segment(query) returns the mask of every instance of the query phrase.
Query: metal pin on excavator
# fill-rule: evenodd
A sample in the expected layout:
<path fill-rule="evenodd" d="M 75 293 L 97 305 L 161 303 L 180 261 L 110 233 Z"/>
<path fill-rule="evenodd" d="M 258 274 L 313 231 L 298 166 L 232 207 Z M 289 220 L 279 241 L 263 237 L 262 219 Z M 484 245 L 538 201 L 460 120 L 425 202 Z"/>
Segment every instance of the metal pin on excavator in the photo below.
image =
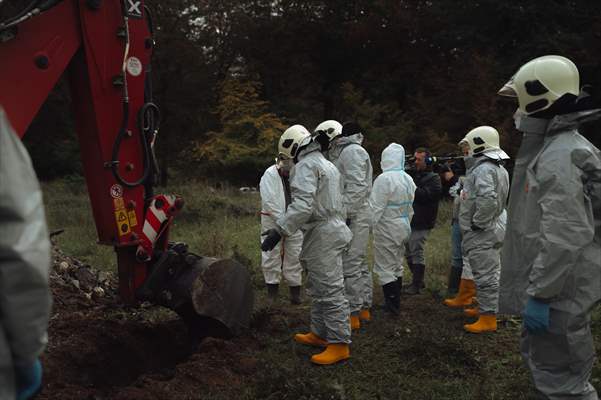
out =
<path fill-rule="evenodd" d="M 160 116 L 159 109 L 152 101 L 150 60 L 154 44 L 150 14 L 143 0 L 33 0 L 6 19 L 0 19 L 0 104 L 18 135 L 22 136 L 59 78 L 65 74 L 70 86 L 83 166 L 100 244 L 114 246 L 118 260 L 119 293 L 125 303 L 134 304 L 140 301 L 151 301 L 175 310 L 184 320 L 195 338 L 213 334 L 234 335 L 248 327 L 253 305 L 253 296 L 249 273 L 245 267 L 232 260 L 220 260 L 198 256 L 190 252 L 185 244 L 168 242 L 170 224 L 183 205 L 183 199 L 174 195 L 153 194 L 153 180 L 157 171 L 153 148 L 158 130 Z"/>

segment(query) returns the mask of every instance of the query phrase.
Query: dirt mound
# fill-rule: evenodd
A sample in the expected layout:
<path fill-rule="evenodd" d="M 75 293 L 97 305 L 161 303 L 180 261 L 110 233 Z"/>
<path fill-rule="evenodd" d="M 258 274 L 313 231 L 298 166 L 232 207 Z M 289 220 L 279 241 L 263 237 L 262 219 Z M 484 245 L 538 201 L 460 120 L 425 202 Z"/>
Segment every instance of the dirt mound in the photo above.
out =
<path fill-rule="evenodd" d="M 50 282 L 55 304 L 49 326 L 49 343 L 43 358 L 44 372 L 44 389 L 39 399 L 181 399 L 200 398 L 198 393 L 226 393 L 244 381 L 244 377 L 256 368 L 256 359 L 242 354 L 255 345 L 252 339 L 222 340 L 207 337 L 200 345 L 190 343 L 186 327 L 177 315 L 168 310 L 146 304 L 136 308 L 127 308 L 118 302 L 116 279 L 112 274 L 97 270 L 64 254 L 54 246 Z"/>

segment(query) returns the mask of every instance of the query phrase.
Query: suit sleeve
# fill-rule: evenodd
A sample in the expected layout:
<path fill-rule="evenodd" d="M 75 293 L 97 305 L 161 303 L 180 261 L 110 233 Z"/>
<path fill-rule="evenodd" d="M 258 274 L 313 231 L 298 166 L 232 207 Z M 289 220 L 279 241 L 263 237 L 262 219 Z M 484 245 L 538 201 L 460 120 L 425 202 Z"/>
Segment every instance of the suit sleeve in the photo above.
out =
<path fill-rule="evenodd" d="M 370 224 L 373 228 L 377 224 L 380 219 L 385 211 L 390 193 L 389 194 L 390 185 L 385 175 L 380 175 L 374 182 L 371 194 L 369 199 L 370 217 Z"/>
<path fill-rule="evenodd" d="M 540 235 L 540 250 L 534 262 L 530 275 L 530 284 L 526 292 L 531 296 L 542 299 L 552 299 L 560 294 L 566 281 L 566 277 L 571 273 L 585 245 L 594 241 L 595 225 L 590 202 L 586 197 L 584 181 L 585 174 L 580 168 L 572 163 L 570 152 L 562 150 L 543 155 L 537 164 L 535 177 L 539 198 L 538 204 L 541 215 L 539 231 Z M 596 168 L 601 168 L 598 163 Z"/>
<path fill-rule="evenodd" d="M 277 224 L 280 228 L 280 230 L 285 236 L 289 236 L 301 228 L 302 225 L 308 221 L 312 214 L 319 182 L 319 172 L 314 170 L 306 163 L 298 163 L 295 168 L 295 172 L 291 180 L 290 184 L 293 201 L 288 207 L 285 214 L 277 220 Z"/>
<path fill-rule="evenodd" d="M 365 198 L 369 190 L 368 173 L 368 163 L 370 163 L 369 155 L 360 145 L 350 145 L 341 153 L 341 161 L 344 166 L 344 184 L 345 182 L 343 201 L 348 216 L 352 217 L 356 215 L 364 205 Z"/>
<path fill-rule="evenodd" d="M 0 329 L 4 330 L 15 363 L 27 364 L 32 362 L 43 350 L 47 341 L 47 326 L 50 312 L 51 300 L 48 282 L 48 272 L 50 261 L 50 246 L 43 207 L 42 194 L 28 155 L 26 151 L 0 110 Z"/>

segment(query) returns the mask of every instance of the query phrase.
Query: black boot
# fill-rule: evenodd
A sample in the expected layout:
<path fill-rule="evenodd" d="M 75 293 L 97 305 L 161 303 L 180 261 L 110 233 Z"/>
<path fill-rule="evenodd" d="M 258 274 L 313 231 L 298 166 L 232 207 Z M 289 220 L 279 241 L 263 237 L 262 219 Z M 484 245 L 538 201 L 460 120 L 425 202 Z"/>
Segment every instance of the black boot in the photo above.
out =
<path fill-rule="evenodd" d="M 457 293 L 459 289 L 460 279 L 461 281 L 462 268 L 456 268 L 452 266 L 450 269 L 448 283 L 447 293 L 449 296 Z"/>
<path fill-rule="evenodd" d="M 395 315 L 399 315 L 400 311 L 400 287 L 397 280 L 389 283 L 382 286 L 385 302 L 385 307 L 387 311 Z"/>
<path fill-rule="evenodd" d="M 403 293 L 410 295 L 415 295 L 419 294 L 421 289 L 425 287 L 424 283 L 425 265 L 421 264 L 415 264 L 410 266 L 413 274 L 412 279 L 412 284 L 408 285 L 403 288 L 404 289 Z"/>
<path fill-rule="evenodd" d="M 402 284 L 402 278 L 400 282 L 401 283 L 400 288 L 401 286 L 401 291 L 404 295 L 407 291 L 412 285 L 413 284 L 409 283 L 404 286 Z M 415 274 L 415 268 L 413 264 L 409 263 L 408 266 L 411 272 L 412 276 Z"/>
<path fill-rule="evenodd" d="M 291 304 L 296 305 L 302 304 L 301 303 L 301 286 L 291 286 L 289 287 L 290 291 L 290 300 Z"/>
<path fill-rule="evenodd" d="M 267 284 L 267 290 L 268 298 L 272 300 L 273 300 L 277 299 L 278 295 L 279 288 L 279 284 Z"/>

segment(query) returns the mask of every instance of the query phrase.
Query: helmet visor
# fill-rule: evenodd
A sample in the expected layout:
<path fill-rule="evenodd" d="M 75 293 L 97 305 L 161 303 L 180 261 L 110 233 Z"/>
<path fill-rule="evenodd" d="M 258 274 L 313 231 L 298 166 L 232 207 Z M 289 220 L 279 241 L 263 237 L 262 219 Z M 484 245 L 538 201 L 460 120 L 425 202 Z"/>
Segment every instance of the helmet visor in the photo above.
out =
<path fill-rule="evenodd" d="M 514 97 L 512 98 L 518 97 L 517 92 L 515 88 L 515 84 L 513 78 L 511 78 L 497 93 L 498 95 L 506 97 Z"/>

